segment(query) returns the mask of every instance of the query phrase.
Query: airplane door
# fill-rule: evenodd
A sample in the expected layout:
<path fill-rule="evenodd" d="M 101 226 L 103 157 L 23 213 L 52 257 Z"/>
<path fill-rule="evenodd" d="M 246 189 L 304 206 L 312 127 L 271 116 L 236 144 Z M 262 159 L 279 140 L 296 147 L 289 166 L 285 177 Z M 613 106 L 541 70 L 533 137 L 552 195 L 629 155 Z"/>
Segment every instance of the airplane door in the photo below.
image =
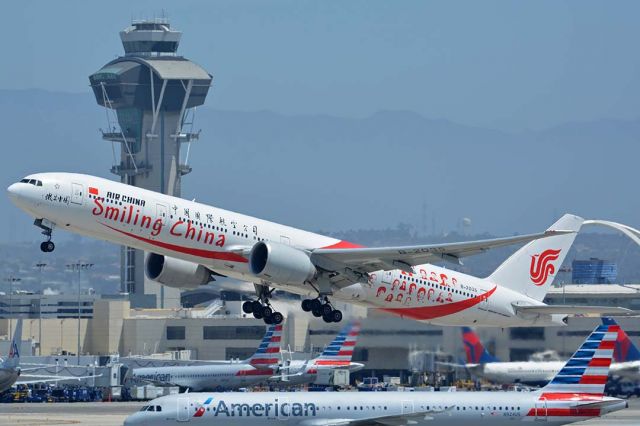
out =
<path fill-rule="evenodd" d="M 165 205 L 158 203 L 156 205 L 156 216 L 162 220 L 163 225 L 166 225 L 167 223 L 168 207 Z"/>
<path fill-rule="evenodd" d="M 177 416 L 176 420 L 179 422 L 189 422 L 190 418 L 189 403 L 189 398 L 177 398 Z"/>
<path fill-rule="evenodd" d="M 71 202 L 75 204 L 82 204 L 83 198 L 83 185 L 81 184 L 76 183 L 72 183 L 72 187 Z"/>
<path fill-rule="evenodd" d="M 290 245 L 290 238 L 287 236 L 280 235 L 280 242 L 285 245 Z"/>
<path fill-rule="evenodd" d="M 546 399 L 540 399 L 542 400 L 537 400 L 535 403 L 535 421 L 547 422 L 547 403 Z"/>
<path fill-rule="evenodd" d="M 413 401 L 405 400 L 401 402 L 402 406 L 401 407 L 401 413 L 402 415 L 411 414 L 414 412 L 414 406 Z"/>
<path fill-rule="evenodd" d="M 289 403 L 289 398 L 285 397 L 278 399 L 278 419 L 284 421 L 288 420 L 291 413 L 291 406 Z"/>

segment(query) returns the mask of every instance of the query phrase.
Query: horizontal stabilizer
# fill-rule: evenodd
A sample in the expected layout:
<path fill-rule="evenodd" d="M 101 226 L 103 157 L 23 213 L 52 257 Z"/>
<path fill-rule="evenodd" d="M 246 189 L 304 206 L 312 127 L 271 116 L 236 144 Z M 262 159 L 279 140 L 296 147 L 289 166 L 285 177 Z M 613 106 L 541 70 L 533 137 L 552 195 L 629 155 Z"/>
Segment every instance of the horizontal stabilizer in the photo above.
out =
<path fill-rule="evenodd" d="M 596 306 L 568 305 L 519 305 L 516 303 L 512 304 L 517 314 L 545 314 L 549 315 L 556 314 L 578 316 L 634 316 L 639 314 L 635 311 L 620 307 Z"/>

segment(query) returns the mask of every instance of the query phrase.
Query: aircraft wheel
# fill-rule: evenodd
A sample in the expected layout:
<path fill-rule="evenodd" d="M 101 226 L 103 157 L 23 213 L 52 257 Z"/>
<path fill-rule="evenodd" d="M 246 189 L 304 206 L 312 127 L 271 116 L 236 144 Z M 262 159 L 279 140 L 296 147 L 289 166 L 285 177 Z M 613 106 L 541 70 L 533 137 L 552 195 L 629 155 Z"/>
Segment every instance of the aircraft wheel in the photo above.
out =
<path fill-rule="evenodd" d="M 310 302 L 311 309 L 312 313 L 314 311 L 318 311 L 322 312 L 322 303 L 317 299 L 312 299 Z"/>
<path fill-rule="evenodd" d="M 322 318 L 324 321 L 324 322 L 329 323 L 333 322 L 333 318 L 331 314 L 327 315 L 328 314 L 324 314 L 323 313 Z"/>
<path fill-rule="evenodd" d="M 253 301 L 252 304 L 252 312 L 261 312 L 262 310 L 262 304 L 258 301 Z"/>
<path fill-rule="evenodd" d="M 330 305 L 326 304 L 322 306 L 322 312 L 323 316 L 327 316 L 327 317 L 331 316 L 333 309 Z"/>
<path fill-rule="evenodd" d="M 337 322 L 335 323 L 341 322 L 343 315 L 341 311 L 339 310 L 333 310 L 331 314 L 333 322 Z"/>
<path fill-rule="evenodd" d="M 245 301 L 242 305 L 242 309 L 244 313 L 249 314 L 253 312 L 253 302 L 251 301 Z"/>
<path fill-rule="evenodd" d="M 55 248 L 55 244 L 51 241 L 47 241 L 45 244 L 47 249 L 47 252 L 53 252 Z"/>
<path fill-rule="evenodd" d="M 265 324 L 269 325 L 274 324 L 273 318 L 270 316 L 268 317 L 264 317 L 263 320 Z"/>
<path fill-rule="evenodd" d="M 262 306 L 262 316 L 265 318 L 271 317 L 273 313 L 273 312 L 272 308 L 268 306 L 264 306 L 263 308 Z"/>
<path fill-rule="evenodd" d="M 313 316 L 317 317 L 321 317 L 322 315 L 322 309 L 317 309 L 313 308 L 311 312 L 312 312 Z"/>
<path fill-rule="evenodd" d="M 270 318 L 274 325 L 275 324 L 280 324 L 282 323 L 284 319 L 283 315 L 279 312 L 274 312 L 271 316 Z"/>
<path fill-rule="evenodd" d="M 312 305 L 311 300 L 307 299 L 303 299 L 301 303 L 302 310 L 306 312 L 310 312 L 312 308 Z"/>
<path fill-rule="evenodd" d="M 261 310 L 254 310 L 253 313 L 254 318 L 258 319 L 262 319 L 263 317 Z"/>

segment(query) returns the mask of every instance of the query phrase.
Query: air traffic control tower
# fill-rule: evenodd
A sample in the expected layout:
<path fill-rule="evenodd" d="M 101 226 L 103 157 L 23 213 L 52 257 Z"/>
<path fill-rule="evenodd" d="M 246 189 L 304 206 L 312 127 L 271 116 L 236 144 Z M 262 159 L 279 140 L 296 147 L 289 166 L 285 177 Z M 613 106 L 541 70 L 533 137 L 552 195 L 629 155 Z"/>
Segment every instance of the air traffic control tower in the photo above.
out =
<path fill-rule="evenodd" d="M 182 176 L 192 171 L 188 163 L 190 143 L 198 138 L 199 133 L 193 131 L 193 119 L 196 107 L 203 105 L 212 81 L 212 76 L 200 66 L 176 54 L 182 33 L 171 28 L 166 18 L 135 21 L 119 34 L 126 54 L 108 63 L 89 77 L 97 103 L 107 109 L 107 129 L 102 131 L 103 139 L 111 142 L 114 148 L 114 165 L 111 170 L 123 183 L 180 197 Z M 121 279 L 122 291 L 129 293 L 132 306 L 137 307 L 163 308 L 180 307 L 180 290 L 160 285 L 146 278 L 144 271 L 144 252 L 123 246 L 121 257 Z"/>

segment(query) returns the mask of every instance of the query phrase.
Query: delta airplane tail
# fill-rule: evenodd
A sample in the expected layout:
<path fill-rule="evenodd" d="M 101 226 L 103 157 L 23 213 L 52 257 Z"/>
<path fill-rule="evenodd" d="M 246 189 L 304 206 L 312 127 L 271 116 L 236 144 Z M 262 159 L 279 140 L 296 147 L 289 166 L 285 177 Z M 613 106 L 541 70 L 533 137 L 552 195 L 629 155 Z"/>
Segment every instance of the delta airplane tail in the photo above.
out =
<path fill-rule="evenodd" d="M 483 364 L 497 362 L 501 362 L 498 358 L 490 354 L 484 346 L 475 332 L 470 327 L 462 327 L 462 335 L 467 364 Z"/>
<path fill-rule="evenodd" d="M 566 231 L 564 233 L 532 241 L 517 251 L 498 267 L 487 279 L 492 282 L 526 295 L 538 301 L 542 301 L 548 290 L 574 241 L 577 234 L 584 222 L 583 218 L 570 214 L 566 214 L 550 227 L 547 231 Z"/>
<path fill-rule="evenodd" d="M 20 357 L 19 350 L 19 346 L 21 341 L 22 333 L 22 326 L 23 322 L 22 318 L 17 320 L 16 325 L 9 350 L 7 358 L 3 363 L 2 368 L 15 368 L 19 366 Z"/>
<path fill-rule="evenodd" d="M 640 352 L 630 339 L 624 330 L 620 327 L 615 343 L 614 354 L 613 354 L 615 362 L 620 363 L 640 360 Z M 614 319 L 610 317 L 603 317 L 602 321 L 604 325 L 618 325 Z"/>
<path fill-rule="evenodd" d="M 315 361 L 315 365 L 336 366 L 344 365 L 348 366 L 351 362 L 355 345 L 357 341 L 361 326 L 359 321 L 356 320 L 352 320 L 344 326 L 340 332 L 328 346 L 324 350 L 320 356 Z"/>
<path fill-rule="evenodd" d="M 267 331 L 255 353 L 247 360 L 248 363 L 258 368 L 267 368 L 280 362 L 279 353 L 283 327 L 281 323 L 277 325 L 270 325 L 267 329 Z"/>

